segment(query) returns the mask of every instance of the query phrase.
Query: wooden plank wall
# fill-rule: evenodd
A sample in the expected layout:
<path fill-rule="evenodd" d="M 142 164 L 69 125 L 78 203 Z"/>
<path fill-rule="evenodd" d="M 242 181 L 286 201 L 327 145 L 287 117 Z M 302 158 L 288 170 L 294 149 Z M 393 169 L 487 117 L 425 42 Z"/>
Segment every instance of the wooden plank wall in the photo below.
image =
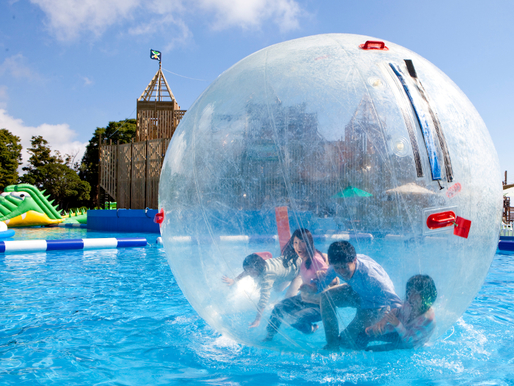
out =
<path fill-rule="evenodd" d="M 161 169 L 165 154 L 170 141 L 169 137 L 151 140 L 119 145 L 103 145 L 100 149 L 100 185 L 110 196 L 116 199 L 118 208 L 142 209 L 147 208 L 158 209 L 158 189 Z"/>
<path fill-rule="evenodd" d="M 151 110 L 144 109 L 138 110 L 137 115 L 138 124 L 137 137 L 136 136 L 137 141 L 141 141 L 165 138 L 171 138 L 173 135 L 176 128 L 180 122 L 186 111 L 187 110 L 159 109 L 149 109 Z M 138 102 L 138 104 L 142 104 L 142 102 Z M 146 102 L 147 104 L 152 102 Z"/>
<path fill-rule="evenodd" d="M 146 202 L 157 203 L 158 201 L 158 194 L 160 174 L 164 158 L 170 139 L 166 138 L 167 139 L 157 139 L 146 141 L 147 146 L 146 173 L 146 189 L 145 193 L 146 197 Z"/>
<path fill-rule="evenodd" d="M 132 144 L 132 166 L 130 190 L 131 190 L 131 200 L 130 209 L 141 209 L 146 207 L 145 198 L 145 183 L 146 161 L 146 141 L 138 142 Z"/>
<path fill-rule="evenodd" d="M 117 208 L 130 208 L 131 204 L 130 200 L 131 196 L 130 191 L 131 193 L 130 184 L 131 186 L 132 145 L 131 143 L 127 144 L 117 145 L 118 149 L 118 166 L 117 189 L 117 196 L 115 196 L 117 203 Z"/>
<path fill-rule="evenodd" d="M 100 167 L 101 173 L 100 180 L 100 184 L 108 194 L 112 197 L 116 197 L 117 192 L 116 190 L 117 186 L 116 181 L 116 176 L 117 170 L 116 166 L 117 162 L 117 158 L 116 145 L 105 145 L 100 148 Z"/>

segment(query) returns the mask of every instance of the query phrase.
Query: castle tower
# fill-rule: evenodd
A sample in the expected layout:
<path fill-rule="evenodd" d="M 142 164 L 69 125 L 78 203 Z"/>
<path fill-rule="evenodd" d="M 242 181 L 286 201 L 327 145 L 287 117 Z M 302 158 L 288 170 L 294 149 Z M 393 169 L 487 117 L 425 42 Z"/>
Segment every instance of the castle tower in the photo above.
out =
<path fill-rule="evenodd" d="M 180 121 L 185 113 L 185 110 L 181 110 L 174 96 L 162 71 L 160 63 L 159 64 L 159 69 L 151 81 L 137 101 L 137 126 L 136 141 L 144 141 L 165 138 L 171 138 Z"/>

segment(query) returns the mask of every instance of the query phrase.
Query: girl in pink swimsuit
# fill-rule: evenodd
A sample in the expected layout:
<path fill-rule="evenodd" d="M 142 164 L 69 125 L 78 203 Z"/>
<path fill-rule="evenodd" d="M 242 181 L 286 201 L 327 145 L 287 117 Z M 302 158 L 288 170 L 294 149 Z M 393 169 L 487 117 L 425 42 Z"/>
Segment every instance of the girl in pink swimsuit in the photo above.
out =
<path fill-rule="evenodd" d="M 278 331 L 282 321 L 286 316 L 294 320 L 291 326 L 306 334 L 311 334 L 319 327 L 315 323 L 321 321 L 321 315 L 319 301 L 313 294 L 317 289 L 315 285 L 311 284 L 311 279 L 318 279 L 319 275 L 326 272 L 328 265 L 326 259 L 322 253 L 315 249 L 312 235 L 308 229 L 298 229 L 294 233 L 289 242 L 284 249 L 284 256 L 288 255 L 287 250 L 294 250 L 297 256 L 302 259 L 302 263 L 300 267 L 300 275 L 303 283 L 300 287 L 301 294 L 285 299 L 276 305 L 273 310 L 267 328 L 267 335 L 264 341 L 271 341 Z"/>

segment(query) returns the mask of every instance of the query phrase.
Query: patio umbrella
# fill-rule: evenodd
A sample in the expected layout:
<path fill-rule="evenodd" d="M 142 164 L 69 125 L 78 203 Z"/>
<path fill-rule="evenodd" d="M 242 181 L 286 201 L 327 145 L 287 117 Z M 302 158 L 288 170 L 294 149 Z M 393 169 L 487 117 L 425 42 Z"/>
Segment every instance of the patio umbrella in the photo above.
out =
<path fill-rule="evenodd" d="M 511 198 L 511 202 L 514 201 L 514 187 L 510 187 L 512 188 L 504 189 L 503 192 L 503 196 L 507 196 Z"/>
<path fill-rule="evenodd" d="M 392 189 L 386 190 L 386 193 L 389 194 L 399 193 L 404 194 L 427 195 L 431 195 L 436 193 L 429 190 L 414 183 L 409 183 L 402 185 Z"/>
<path fill-rule="evenodd" d="M 372 194 L 360 189 L 350 186 L 348 186 L 348 187 L 332 196 L 332 198 L 340 198 L 359 197 L 369 197 L 373 196 Z"/>

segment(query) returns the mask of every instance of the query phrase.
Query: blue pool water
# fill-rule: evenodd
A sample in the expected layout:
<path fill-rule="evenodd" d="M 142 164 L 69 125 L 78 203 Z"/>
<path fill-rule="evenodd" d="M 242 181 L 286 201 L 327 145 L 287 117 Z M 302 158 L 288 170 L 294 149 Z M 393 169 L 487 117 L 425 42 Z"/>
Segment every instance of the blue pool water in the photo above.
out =
<path fill-rule="evenodd" d="M 0 385 L 141 385 L 146 384 L 287 385 L 335 384 L 362 385 L 510 385 L 514 384 L 514 255 L 496 255 L 484 285 L 463 317 L 433 345 L 416 351 L 396 351 L 385 353 L 357 352 L 327 355 L 306 355 L 282 353 L 242 346 L 216 333 L 196 314 L 180 291 L 167 264 L 164 250 L 154 244 L 157 235 L 143 235 L 149 239 L 151 245 L 145 248 L 40 253 L 0 256 Z M 19 229 L 15 238 L 43 238 L 124 237 L 142 235 L 100 233 L 77 229 Z"/>

